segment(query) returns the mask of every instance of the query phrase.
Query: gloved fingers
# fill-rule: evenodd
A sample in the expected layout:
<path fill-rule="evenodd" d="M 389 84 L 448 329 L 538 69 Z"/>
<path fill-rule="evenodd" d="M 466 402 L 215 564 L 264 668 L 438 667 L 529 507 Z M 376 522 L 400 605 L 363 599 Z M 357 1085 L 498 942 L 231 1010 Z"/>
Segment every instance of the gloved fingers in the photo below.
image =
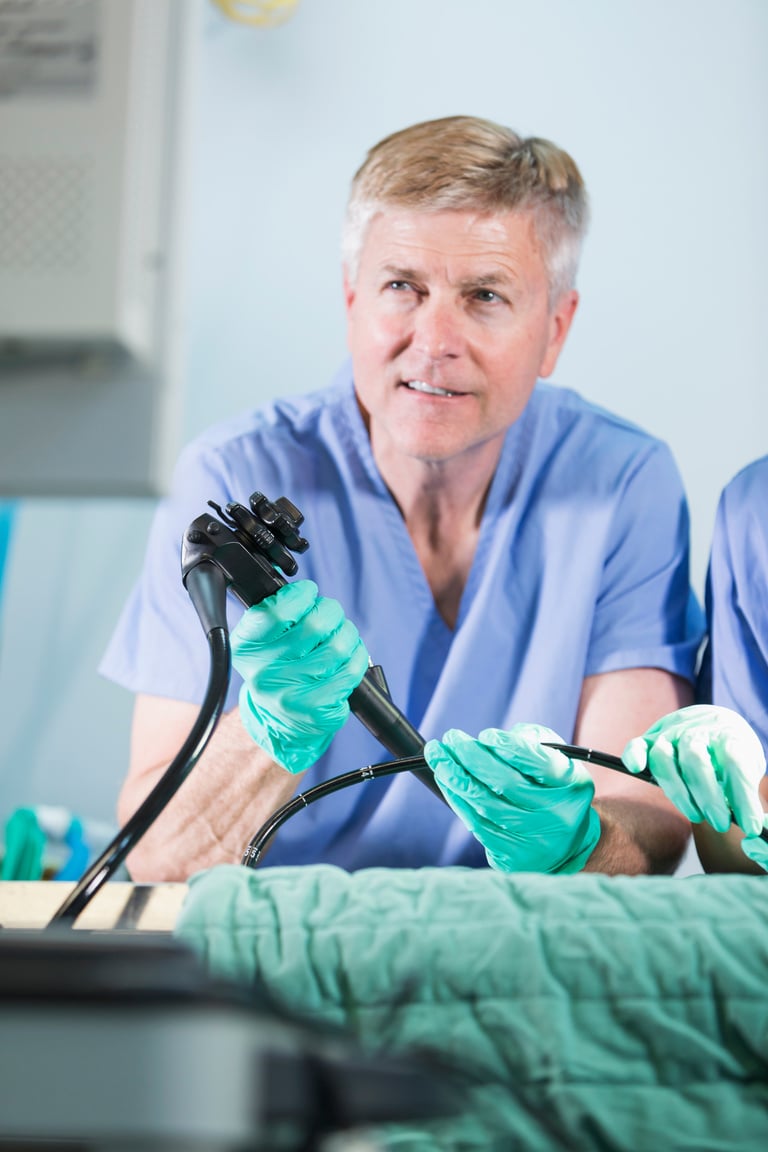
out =
<path fill-rule="evenodd" d="M 723 765 L 722 760 L 711 740 L 711 733 L 705 724 L 683 729 L 676 744 L 677 771 L 694 803 L 703 817 L 719 832 L 724 832 L 730 827 L 731 813 L 724 784 Z"/>
<path fill-rule="evenodd" d="M 677 752 L 676 740 L 662 734 L 656 737 L 647 751 L 647 767 L 665 794 L 684 816 L 694 823 L 700 823 L 706 814 L 700 804 L 697 795 L 688 785 L 685 776 L 681 774 Z M 725 819 L 725 825 L 717 830 L 723 830 L 728 826 L 729 816 L 722 793 L 719 798 L 719 809 L 703 782 L 706 772 L 705 766 L 697 763 L 691 766 L 694 780 L 700 781 L 704 802 L 708 797 L 711 801 L 712 814 L 717 822 L 722 825 Z M 708 752 L 705 745 L 704 754 L 710 774 L 714 780 L 714 772 L 709 761 Z M 692 757 L 700 754 L 693 749 L 690 753 Z"/>
<path fill-rule="evenodd" d="M 299 681 L 316 680 L 327 681 L 349 667 L 351 661 L 354 665 L 353 675 L 357 674 L 358 665 L 362 667 L 357 682 L 361 679 L 368 662 L 368 653 L 355 625 L 345 617 L 336 630 L 328 634 L 319 635 L 310 648 L 303 643 L 296 650 L 285 653 L 265 651 L 265 659 L 254 664 L 242 656 L 238 657 L 249 671 L 249 678 L 262 687 L 272 682 L 295 683 Z"/>
<path fill-rule="evenodd" d="M 313 713 L 303 709 L 291 717 L 282 712 L 277 716 L 261 708 L 249 691 L 247 684 L 243 683 L 239 696 L 239 712 L 244 727 L 254 741 L 276 761 L 292 774 L 297 774 L 306 770 L 326 751 L 336 733 L 348 719 L 350 709 L 346 699 L 320 708 Z"/>
<path fill-rule="evenodd" d="M 684 730 L 702 722 L 706 713 L 711 712 L 710 707 L 692 705 L 661 717 L 641 735 L 630 740 L 625 747 L 621 757 L 626 768 L 633 773 L 639 773 L 649 767 L 648 757 L 649 751 L 661 736 L 675 743 Z"/>
<path fill-rule="evenodd" d="M 346 643 L 351 650 L 351 645 L 347 639 L 349 628 L 353 629 L 353 636 L 357 638 L 357 632 L 351 622 L 347 621 L 341 606 L 337 601 L 319 596 L 300 617 L 289 623 L 258 615 L 260 604 L 249 609 L 233 631 L 231 641 L 233 663 L 239 670 L 238 661 L 250 671 L 262 664 L 274 664 L 278 662 L 301 662 L 310 654 L 329 644 L 328 652 L 337 642 L 340 652 Z"/>
<path fill-rule="evenodd" d="M 554 731 L 541 725 L 520 723 L 507 730 L 495 729 L 484 729 L 477 738 L 481 744 L 495 753 L 495 759 L 488 764 L 492 770 L 495 765 L 497 782 L 502 786 L 510 765 L 523 775 L 542 786 L 556 786 L 577 782 L 581 783 L 591 779 L 585 766 L 569 759 L 564 753 L 544 746 L 544 741 L 562 743 L 561 739 Z M 491 779 L 485 778 L 489 786 L 495 786 Z"/>
<path fill-rule="evenodd" d="M 317 651 L 301 663 L 301 676 L 292 675 L 290 666 L 276 669 L 271 676 L 267 668 L 259 675 L 253 686 L 253 694 L 258 697 L 260 693 L 271 700 L 287 716 L 298 717 L 304 714 L 317 715 L 327 709 L 333 709 L 342 704 L 347 707 L 348 698 L 360 683 L 369 665 L 368 653 L 359 637 L 353 651 L 342 658 L 335 656 L 326 659 L 325 649 Z"/>
<path fill-rule="evenodd" d="M 647 750 L 652 747 L 660 735 L 676 741 L 686 730 L 704 726 L 711 729 L 715 715 L 726 710 L 709 705 L 690 705 L 663 716 L 646 729 L 643 735 L 629 741 L 621 755 L 626 767 L 632 772 L 641 772 L 647 765 Z"/>
<path fill-rule="evenodd" d="M 711 705 L 696 705 L 686 707 L 661 718 L 641 736 L 629 742 L 621 758 L 630 771 L 638 771 L 647 766 L 672 802 L 694 823 L 706 819 L 717 831 L 724 832 L 731 824 L 731 812 L 746 831 L 758 830 L 763 816 L 757 788 L 765 769 L 765 759 L 758 736 L 740 715 L 729 709 Z"/>
<path fill-rule="evenodd" d="M 511 819 L 507 828 L 499 827 L 495 819 L 482 811 L 474 799 L 468 799 L 466 793 L 453 788 L 450 782 L 440 778 L 436 772 L 435 777 L 449 806 L 466 827 L 487 851 L 507 852 L 511 831 Z"/>
<path fill-rule="evenodd" d="M 431 769 L 439 786 L 450 803 L 452 798 L 468 811 L 470 824 L 473 815 L 489 822 L 495 822 L 495 812 L 499 810 L 501 792 L 490 788 L 485 781 L 485 777 L 494 777 L 496 773 L 495 766 L 489 764 L 494 758 L 492 752 L 484 749 L 470 736 L 459 730 L 450 730 L 444 734 L 442 741 L 434 740 L 428 741 L 423 751 L 424 758 Z M 509 766 L 500 766 L 508 772 Z"/>
<path fill-rule="evenodd" d="M 302 678 L 313 678 L 321 684 L 335 683 L 339 690 L 348 695 L 358 686 L 370 664 L 369 653 L 355 625 L 346 618 L 341 627 L 324 642 L 301 660 Z"/>
<path fill-rule="evenodd" d="M 318 589 L 316 584 L 309 580 L 298 580 L 283 586 L 270 596 L 247 608 L 231 633 L 232 648 L 245 649 L 273 643 L 296 625 L 318 602 Z"/>
<path fill-rule="evenodd" d="M 726 798 L 737 823 L 746 834 L 758 835 L 763 827 L 764 813 L 758 790 L 760 780 L 765 772 L 765 759 L 759 739 L 750 728 L 755 743 L 745 738 L 741 732 L 727 734 L 717 743 L 716 758 Z"/>
<path fill-rule="evenodd" d="M 635 774 L 639 773 L 645 770 L 647 766 L 648 748 L 646 740 L 643 736 L 639 736 L 632 739 L 627 743 L 622 753 L 621 759 L 628 771 Z"/>
<path fill-rule="evenodd" d="M 492 747 L 487 747 L 460 730 L 450 730 L 444 734 L 442 741 L 430 741 L 424 751 L 425 758 L 432 769 L 442 790 L 463 798 L 483 820 L 497 824 L 503 812 L 503 821 L 511 821 L 517 813 L 531 814 L 553 804 L 576 783 L 592 788 L 592 780 L 585 771 L 583 780 L 565 777 L 543 782 L 521 771 Z"/>
<path fill-rule="evenodd" d="M 768 844 L 758 835 L 748 835 L 743 838 L 741 842 L 741 846 L 745 855 L 763 868 L 768 873 Z"/>
<path fill-rule="evenodd" d="M 492 792 L 471 775 L 457 756 L 456 746 L 461 746 L 464 742 L 476 744 L 469 736 L 455 729 L 445 735 L 450 736 L 453 749 L 443 741 L 430 740 L 424 748 L 424 755 L 448 804 L 457 816 L 484 848 L 490 866 L 502 871 L 516 870 L 520 860 L 532 854 L 525 851 L 524 843 L 530 832 L 528 828 L 528 813 L 521 814 L 518 806 Z M 490 757 L 490 753 L 480 751 L 482 755 Z"/>
<path fill-rule="evenodd" d="M 583 780 L 564 779 L 545 785 L 519 771 L 492 747 L 487 747 L 459 730 L 449 730 L 441 741 L 433 740 L 425 745 L 424 754 L 449 805 L 484 847 L 490 865 L 500 870 L 545 872 L 576 871 L 583 867 L 600 835 L 599 816 L 590 806 L 595 787 L 588 772 Z"/>

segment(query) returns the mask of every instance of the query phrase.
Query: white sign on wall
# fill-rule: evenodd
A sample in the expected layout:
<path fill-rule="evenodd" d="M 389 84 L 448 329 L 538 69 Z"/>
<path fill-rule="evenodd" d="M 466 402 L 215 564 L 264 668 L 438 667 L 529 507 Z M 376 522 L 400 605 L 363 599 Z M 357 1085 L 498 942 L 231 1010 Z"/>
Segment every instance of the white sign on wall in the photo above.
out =
<path fill-rule="evenodd" d="M 49 97 L 86 96 L 92 92 L 95 82 L 99 53 L 98 0 L 0 0 L 0 98 L 11 99 L 40 96 Z"/>

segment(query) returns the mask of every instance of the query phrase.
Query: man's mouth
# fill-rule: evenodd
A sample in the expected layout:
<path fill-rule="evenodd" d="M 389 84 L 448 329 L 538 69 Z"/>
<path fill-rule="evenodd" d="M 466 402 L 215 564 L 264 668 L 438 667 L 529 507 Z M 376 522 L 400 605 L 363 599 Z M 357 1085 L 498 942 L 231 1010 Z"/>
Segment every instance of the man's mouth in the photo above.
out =
<path fill-rule="evenodd" d="M 411 390 L 431 395 L 443 397 L 453 397 L 461 394 L 438 386 L 432 385 L 420 380 L 407 380 L 403 382 L 406 387 Z"/>

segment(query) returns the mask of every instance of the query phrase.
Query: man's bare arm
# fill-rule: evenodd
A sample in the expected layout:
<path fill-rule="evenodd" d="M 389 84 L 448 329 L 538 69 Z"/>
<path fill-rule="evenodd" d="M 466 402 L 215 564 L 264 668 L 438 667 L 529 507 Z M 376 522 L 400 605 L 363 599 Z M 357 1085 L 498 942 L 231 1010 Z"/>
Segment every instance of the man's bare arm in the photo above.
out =
<path fill-rule="evenodd" d="M 682 858 L 690 836 L 690 823 L 665 796 L 657 786 L 610 769 L 589 765 L 595 784 L 594 805 L 601 817 L 601 837 L 584 870 L 616 874 L 673 873 Z M 658 669 L 636 668 L 588 677 L 584 683 L 574 738 L 576 743 L 618 755 L 622 753 L 628 740 L 642 733 L 659 718 L 692 702 L 692 689 L 687 681 Z"/>
<path fill-rule="evenodd" d="M 231 634 L 232 665 L 244 680 L 238 707 L 222 719 L 196 767 L 131 855 L 128 866 L 134 878 L 146 880 L 184 880 L 193 872 L 219 863 L 239 861 L 250 840 L 272 814 L 292 796 L 298 780 L 316 762 L 349 716 L 348 697 L 360 682 L 368 665 L 368 654 L 353 623 L 345 619 L 340 603 L 320 596 L 313 581 L 299 580 L 289 583 L 245 612 Z M 119 802 L 120 819 L 124 821 L 147 796 L 183 744 L 197 717 L 196 705 L 140 694 L 135 704 L 129 774 Z"/>
<path fill-rule="evenodd" d="M 248 842 L 264 821 L 293 795 L 301 776 L 294 776 L 272 761 L 244 731 L 237 707 L 221 719 L 208 746 L 186 780 L 128 858 L 128 869 L 134 880 L 141 882 L 185 881 L 193 872 L 221 863 L 239 863 Z M 123 824 L 145 799 L 184 743 L 198 715 L 198 706 L 164 698 L 138 695 L 134 710 L 129 771 L 118 801 L 118 818 Z"/>

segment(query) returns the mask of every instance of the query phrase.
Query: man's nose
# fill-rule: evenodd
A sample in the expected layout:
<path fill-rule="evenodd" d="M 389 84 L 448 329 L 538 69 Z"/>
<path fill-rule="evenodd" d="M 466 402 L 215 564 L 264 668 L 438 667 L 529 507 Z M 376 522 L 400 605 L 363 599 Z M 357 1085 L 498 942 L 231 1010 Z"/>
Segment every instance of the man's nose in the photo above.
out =
<path fill-rule="evenodd" d="M 432 360 L 456 356 L 460 354 L 463 342 L 463 318 L 460 310 L 455 304 L 434 296 L 422 300 L 414 316 L 413 344 L 416 348 Z"/>

